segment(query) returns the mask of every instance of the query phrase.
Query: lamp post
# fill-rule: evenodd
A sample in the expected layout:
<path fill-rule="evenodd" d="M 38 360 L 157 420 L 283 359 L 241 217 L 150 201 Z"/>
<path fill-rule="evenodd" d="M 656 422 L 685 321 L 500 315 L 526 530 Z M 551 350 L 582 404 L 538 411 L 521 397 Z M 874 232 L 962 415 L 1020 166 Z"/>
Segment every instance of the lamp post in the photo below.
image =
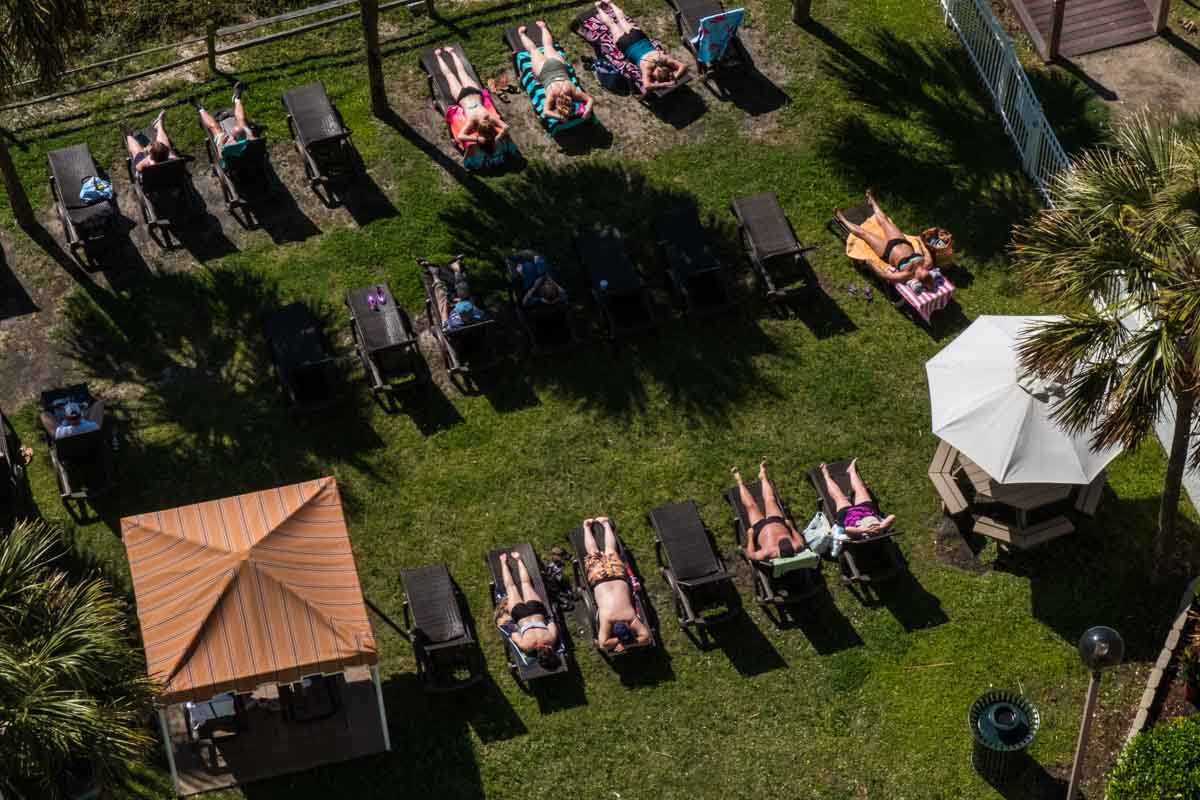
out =
<path fill-rule="evenodd" d="M 1105 626 L 1096 626 L 1086 630 L 1079 642 L 1079 652 L 1081 660 L 1091 673 L 1079 735 L 1069 781 L 1067 800 L 1075 800 L 1093 712 L 1096 704 L 1102 671 L 1116 666 L 1121 663 L 1124 651 L 1124 642 L 1119 633 L 1113 629 Z"/>

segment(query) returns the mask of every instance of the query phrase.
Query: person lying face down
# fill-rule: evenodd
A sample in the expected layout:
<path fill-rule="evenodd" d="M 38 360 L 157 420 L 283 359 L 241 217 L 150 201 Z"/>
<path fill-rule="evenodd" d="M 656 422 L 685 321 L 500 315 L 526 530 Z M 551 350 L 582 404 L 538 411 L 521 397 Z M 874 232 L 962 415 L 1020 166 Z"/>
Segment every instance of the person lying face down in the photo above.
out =
<path fill-rule="evenodd" d="M 621 9 L 613 3 L 603 0 L 595 3 L 598 19 L 607 26 L 617 47 L 630 62 L 637 65 L 641 74 L 642 94 L 674 88 L 686 72 L 687 66 L 656 47 L 648 37 L 629 20 Z"/>
<path fill-rule="evenodd" d="M 523 25 L 516 30 L 524 50 L 530 54 L 532 72 L 545 91 L 544 115 L 564 121 L 575 115 L 576 104 L 581 106 L 578 116 L 585 118 L 592 112 L 593 98 L 577 86 L 571 79 L 567 65 L 555 47 L 552 36 L 544 21 L 537 20 L 544 47 L 539 48 L 527 34 L 527 28 Z"/>
<path fill-rule="evenodd" d="M 598 620 L 597 646 L 618 654 L 630 648 L 649 644 L 652 638 L 648 625 L 638 615 L 633 596 L 633 591 L 626 567 L 618 552 L 616 535 L 609 518 L 603 517 L 585 519 L 583 523 L 585 553 L 585 578 L 595 597 Z M 603 545 L 598 545 L 592 529 L 593 522 L 603 527 Z"/>

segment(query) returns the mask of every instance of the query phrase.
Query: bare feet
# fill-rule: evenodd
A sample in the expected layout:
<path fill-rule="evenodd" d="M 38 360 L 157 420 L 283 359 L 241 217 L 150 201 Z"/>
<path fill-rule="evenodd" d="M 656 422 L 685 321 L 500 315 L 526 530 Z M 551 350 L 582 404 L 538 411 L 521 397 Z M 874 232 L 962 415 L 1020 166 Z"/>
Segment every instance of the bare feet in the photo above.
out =
<path fill-rule="evenodd" d="M 733 466 L 729 469 L 735 478 L 736 482 L 740 485 L 744 482 L 738 466 Z"/>
<path fill-rule="evenodd" d="M 502 567 L 505 565 L 508 557 L 508 553 L 502 552 L 498 555 L 498 559 Z"/>
<path fill-rule="evenodd" d="M 520 562 L 521 558 L 521 557 L 520 553 L 516 551 L 512 551 L 510 554 L 512 558 Z"/>
<path fill-rule="evenodd" d="M 517 32 L 520 34 L 525 34 L 527 31 L 527 26 L 522 25 L 518 27 Z"/>
<path fill-rule="evenodd" d="M 758 474 L 761 481 L 766 481 L 767 479 L 766 467 L 767 461 L 764 457 L 760 463 L 760 469 Z"/>
<path fill-rule="evenodd" d="M 874 196 L 872 189 L 867 189 L 865 193 L 866 197 L 874 212 L 879 213 L 879 206 Z"/>
<path fill-rule="evenodd" d="M 826 462 L 822 462 L 819 467 L 824 477 L 828 479 L 830 476 L 828 466 Z"/>
<path fill-rule="evenodd" d="M 538 26 L 544 30 L 547 28 L 546 23 L 542 20 L 537 20 L 536 23 Z"/>
<path fill-rule="evenodd" d="M 857 461 L 857 457 L 853 458 L 848 467 L 848 472 L 853 473 L 857 472 L 857 466 L 856 468 Z"/>
<path fill-rule="evenodd" d="M 583 521 L 584 532 L 590 532 L 592 524 L 597 521 L 595 518 L 588 518 Z"/>

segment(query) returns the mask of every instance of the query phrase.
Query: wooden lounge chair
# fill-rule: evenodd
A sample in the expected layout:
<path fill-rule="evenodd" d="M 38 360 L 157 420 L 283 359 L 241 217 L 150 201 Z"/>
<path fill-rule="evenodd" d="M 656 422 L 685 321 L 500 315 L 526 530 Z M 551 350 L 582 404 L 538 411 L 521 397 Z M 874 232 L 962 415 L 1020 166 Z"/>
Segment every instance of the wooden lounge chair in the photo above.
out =
<path fill-rule="evenodd" d="M 906 567 L 893 538 L 900 532 L 894 525 L 881 533 L 846 540 L 839 555 L 843 582 L 847 584 L 864 583 L 876 584 L 899 574 Z M 820 507 L 832 526 L 836 520 L 836 505 L 828 493 L 824 478 L 819 467 L 815 467 L 807 473 L 820 498 Z M 827 464 L 830 474 L 847 498 L 853 496 L 848 474 L 849 460 Z"/>
<path fill-rule="evenodd" d="M 419 677 L 428 691 L 435 692 L 456 690 L 475 684 L 485 676 L 483 656 L 473 630 L 465 598 L 444 564 L 435 564 L 416 568 L 401 570 L 400 577 L 405 596 L 403 609 L 405 624 L 409 630 Z"/>
<path fill-rule="evenodd" d="M 174 244 L 171 232 L 177 221 L 188 219 L 203 204 L 192 183 L 187 164 L 193 157 L 176 153 L 176 157 L 157 163 L 151 163 L 140 170 L 136 169 L 132 155 L 126 161 L 129 177 L 137 198 L 140 211 L 151 238 L 163 247 L 168 248 Z M 153 125 L 133 134 L 144 145 L 156 140 L 157 130 Z"/>
<path fill-rule="evenodd" d="M 269 315 L 264 322 L 264 333 L 275 372 L 291 403 L 299 411 L 308 412 L 322 410 L 335 402 L 338 376 L 335 361 L 319 320 L 305 304 L 295 302 Z"/>
<path fill-rule="evenodd" d="M 523 543 L 513 547 L 502 547 L 491 550 L 485 557 L 491 576 L 489 586 L 493 610 L 504 602 L 504 585 L 499 557 L 501 553 L 519 553 L 530 575 L 535 591 L 546 606 L 549 614 L 549 621 L 556 623 L 559 634 L 557 651 L 560 657 L 559 665 L 552 670 L 544 669 L 537 660 L 524 654 L 503 630 L 497 629 L 506 648 L 509 669 L 521 689 L 529 690 L 530 682 L 566 672 L 570 669 L 569 659 L 570 655 L 568 634 L 560 612 L 552 597 L 548 593 L 542 577 L 542 565 L 529 543 Z M 518 578 L 514 571 L 513 576 L 515 582 Z"/>
<path fill-rule="evenodd" d="M 708 47 L 698 48 L 697 41 L 703 29 L 706 33 L 714 28 L 713 22 L 723 22 L 724 15 L 736 16 L 739 24 L 742 9 L 726 9 L 719 0 L 670 0 L 675 12 L 675 19 L 683 43 L 695 58 L 698 71 L 707 86 L 719 96 L 723 95 L 712 86 L 710 79 L 720 73 L 732 70 L 753 67 L 752 59 L 735 27 L 719 57 L 710 59 Z"/>
<path fill-rule="evenodd" d="M 803 249 L 774 192 L 734 198 L 731 205 L 746 253 L 763 287 L 769 302 L 782 303 L 811 292 L 815 285 L 812 271 L 803 254 Z"/>
<path fill-rule="evenodd" d="M 63 226 L 68 247 L 77 261 L 82 261 L 88 247 L 105 243 L 115 232 L 119 213 L 115 198 L 89 204 L 79 198 L 83 181 L 91 176 L 104 177 L 93 158 L 87 143 L 81 143 L 69 147 L 52 150 L 47 154 L 50 189 L 56 212 Z"/>
<path fill-rule="evenodd" d="M 575 329 L 570 302 L 549 304 L 539 303 L 529 306 L 525 306 L 526 280 L 517 269 L 519 263 L 531 264 L 540 255 L 530 250 L 523 250 L 515 253 L 505 259 L 508 292 L 515 316 L 533 351 L 538 354 L 557 353 L 574 347 L 579 341 Z M 562 287 L 563 280 L 552 267 L 547 266 L 548 276 Z"/>
<path fill-rule="evenodd" d="M 520 154 L 511 138 L 506 136 L 489 149 L 484 149 L 481 145 L 473 144 L 464 148 L 461 143 L 455 141 L 456 146 L 462 154 L 464 168 L 474 171 L 499 168 Z M 420 52 L 419 65 L 427 76 L 431 98 L 438 113 L 445 120 L 448 109 L 457 104 L 457 99 L 451 92 L 444 73 L 438 66 L 439 56 L 435 54 L 435 48 L 428 48 Z M 485 87 L 460 44 L 455 43 L 445 47 L 455 52 L 462 61 L 466 71 L 478 86 Z M 499 110 L 495 110 L 499 117 Z"/>
<path fill-rule="evenodd" d="M 693 500 L 663 505 L 651 511 L 648 516 L 654 531 L 656 559 L 663 577 L 672 590 L 677 618 L 686 631 L 690 627 L 702 628 L 731 620 L 742 613 L 741 601 L 734 586 L 734 576 L 717 550 L 711 534 L 705 526 Z"/>
<path fill-rule="evenodd" d="M 652 329 L 658 324 L 642 277 L 628 255 L 623 235 L 615 228 L 610 226 L 585 230 L 576 234 L 575 244 L 578 257 L 587 269 L 592 294 L 600 310 L 609 339 Z"/>
<path fill-rule="evenodd" d="M 915 290 L 906 284 L 892 282 L 883 277 L 883 271 L 888 270 L 889 266 L 873 256 L 867 260 L 851 259 L 876 280 L 893 298 L 893 304 L 899 308 L 908 307 L 924 325 L 930 325 L 933 314 L 948 307 L 954 296 L 955 287 L 948 277 L 944 276 L 938 280 L 934 290 L 923 289 Z M 865 204 L 842 211 L 853 224 L 864 225 L 873 215 L 873 210 Z M 830 221 L 830 228 L 845 241 L 849 235 L 849 231 L 835 218 Z M 919 237 L 909 237 L 910 240 L 919 241 Z"/>
<path fill-rule="evenodd" d="M 746 562 L 752 572 L 755 597 L 760 605 L 778 609 L 800 603 L 812 597 L 823 588 L 820 556 L 810 550 L 799 551 L 794 557 L 763 561 L 749 559 L 748 551 L 751 528 L 747 511 L 742 503 L 738 486 L 726 490 L 724 496 L 733 511 L 732 524 L 739 554 Z M 760 508 L 764 507 L 761 480 L 746 486 Z M 776 492 L 776 497 L 786 518 L 794 524 L 790 510 Z"/>
<path fill-rule="evenodd" d="M 667 273 L 674 291 L 686 313 L 691 316 L 701 316 L 725 311 L 733 307 L 725 270 L 719 259 L 709 246 L 696 207 L 682 204 L 660 215 L 656 223 L 656 242 L 667 264 Z"/>
<path fill-rule="evenodd" d="M 201 123 L 211 172 L 220 186 L 226 207 L 232 216 L 245 226 L 249 227 L 249 220 L 240 216 L 239 211 L 250 203 L 251 198 L 260 198 L 268 193 L 271 187 L 271 179 L 267 168 L 268 153 L 267 140 L 263 132 L 256 126 L 250 125 L 254 137 L 246 140 L 240 154 L 227 156 L 219 152 L 208 129 Z M 226 133 L 232 133 L 237 124 L 233 108 L 224 108 L 213 113 L 213 117 Z"/>
<path fill-rule="evenodd" d="M 635 611 L 651 633 L 651 641 L 643 645 L 625 648 L 619 652 L 613 652 L 599 646 L 597 639 L 599 632 L 599 616 L 594 590 L 587 584 L 585 562 L 587 553 L 582 526 L 567 532 L 566 536 L 575 551 L 572 565 L 575 594 L 584 604 L 591 629 L 593 646 L 603 658 L 608 659 L 659 646 L 659 638 L 648 595 L 640 576 L 634 568 L 633 562 L 619 537 L 616 543 L 617 551 L 625 565 L 631 587 Z M 601 523 L 593 523 L 593 534 L 599 546 L 604 540 L 604 531 Z M 616 526 L 614 522 L 613 527 L 616 534 Z"/>
<path fill-rule="evenodd" d="M 424 259 L 416 259 L 420 269 L 420 278 L 426 294 L 426 312 L 427 320 L 443 355 L 445 366 L 452 378 L 471 375 L 485 370 L 495 365 L 499 358 L 494 339 L 496 320 L 481 304 L 476 306 L 488 315 L 481 319 L 451 328 L 446 327 L 447 320 L 442 318 L 434 287 L 434 278 L 430 269 L 441 269 L 440 265 L 436 265 Z"/>
<path fill-rule="evenodd" d="M 557 138 L 562 133 L 590 122 L 594 120 L 594 114 L 590 113 L 586 116 L 577 115 L 564 119 L 550 116 L 545 113 L 545 90 L 534 74 L 530 57 L 523 45 L 517 32 L 516 26 L 505 31 L 504 38 L 513 56 L 515 68 L 519 83 L 529 98 L 533 108 L 543 127 L 552 138 Z M 525 27 L 527 36 L 540 49 L 544 48 L 540 27 L 530 21 Z M 566 64 L 570 79 L 578 88 L 582 87 L 565 51 L 556 43 L 555 48 Z"/>
<path fill-rule="evenodd" d="M 330 101 L 322 83 L 313 82 L 286 91 L 282 98 L 287 114 L 288 127 L 300 155 L 311 187 L 326 204 L 334 202 L 330 187 L 334 181 L 356 177 L 364 172 L 362 161 L 351 140 L 351 132 L 344 124 L 340 114 Z"/>
<path fill-rule="evenodd" d="M 351 318 L 351 331 L 357 351 L 372 391 L 378 393 L 392 391 L 408 380 L 423 381 L 428 375 L 409 316 L 400 306 L 386 283 L 352 290 L 346 294 L 346 302 Z M 371 298 L 379 296 L 380 289 L 384 298 L 383 304 L 373 303 Z"/>
<path fill-rule="evenodd" d="M 116 486 L 116 477 L 111 448 L 109 444 L 111 433 L 107 422 L 101 422 L 99 429 L 58 439 L 48 433 L 46 437 L 62 500 L 89 501 L 94 500 L 110 492 Z M 98 402 L 85 383 L 41 392 L 40 409 L 52 414 L 68 401 L 90 406 Z"/>

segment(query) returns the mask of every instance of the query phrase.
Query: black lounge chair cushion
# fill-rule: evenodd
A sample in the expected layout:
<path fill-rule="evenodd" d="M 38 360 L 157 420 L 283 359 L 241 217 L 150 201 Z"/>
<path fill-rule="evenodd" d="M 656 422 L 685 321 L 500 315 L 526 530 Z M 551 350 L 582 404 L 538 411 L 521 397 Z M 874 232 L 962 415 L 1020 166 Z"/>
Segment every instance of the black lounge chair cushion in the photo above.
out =
<path fill-rule="evenodd" d="M 106 205 L 107 201 L 89 203 L 80 199 L 80 191 L 84 179 L 100 174 L 86 142 L 65 148 L 49 151 L 48 156 L 49 166 L 65 207 L 70 213 Z M 76 220 L 76 213 L 71 213 L 72 221 Z"/>
<path fill-rule="evenodd" d="M 364 346 L 368 353 L 372 353 L 408 345 L 412 340 L 396 299 L 388 287 L 384 285 L 386 304 L 373 310 L 367 297 L 376 293 L 376 285 L 352 290 L 348 293 L 347 299 Z"/>
<path fill-rule="evenodd" d="M 329 358 L 319 320 L 305 304 L 296 301 L 271 315 L 264 326 L 264 330 L 281 368 L 287 371 L 303 365 L 326 362 Z"/>
<path fill-rule="evenodd" d="M 435 104 L 443 115 L 449 107 L 458 101 L 450 90 L 444 74 L 438 66 L 439 57 L 448 67 L 452 66 L 448 56 L 436 56 L 433 48 L 428 48 L 420 53 L 420 65 L 430 78 L 431 91 Z M 477 73 L 472 66 L 460 44 L 454 43 L 445 48 L 457 53 L 469 75 L 478 86 L 484 86 Z"/>
<path fill-rule="evenodd" d="M 466 631 L 452 579 L 448 570 L 444 564 L 436 564 L 413 569 L 401 570 L 401 577 L 408 600 L 414 626 L 427 641 L 435 644 L 449 642 L 462 638 Z"/>
<path fill-rule="evenodd" d="M 677 581 L 690 585 L 699 585 L 728 577 L 716 553 L 693 500 L 661 506 L 650 513 L 657 533 L 667 553 L 671 569 Z"/>
<path fill-rule="evenodd" d="M 719 268 L 720 262 L 710 249 L 696 209 L 691 206 L 679 206 L 661 215 L 656 224 L 656 234 L 659 243 L 665 253 L 671 268 L 682 280 L 694 274 Z"/>
<path fill-rule="evenodd" d="M 757 257 L 761 259 L 766 259 L 781 255 L 799 253 L 801 249 L 790 224 L 774 193 L 764 193 L 736 198 L 733 202 L 734 209 L 743 226 Z"/>
<path fill-rule="evenodd" d="M 284 93 L 283 100 L 288 112 L 292 116 L 295 134 L 300 144 L 306 148 L 315 143 L 343 137 L 346 131 L 322 84 L 318 81 L 291 89 Z"/>
<path fill-rule="evenodd" d="M 600 290 L 600 281 L 607 281 L 606 291 L 611 295 L 641 292 L 644 285 L 626 251 L 624 237 L 616 228 L 610 227 L 583 231 L 577 237 L 577 248 L 580 258 L 587 267 L 593 290 Z"/>
<path fill-rule="evenodd" d="M 680 16 L 683 28 L 689 37 L 694 37 L 698 31 L 700 19 L 721 13 L 724 9 L 723 5 L 717 0 L 671 0 Z"/>

